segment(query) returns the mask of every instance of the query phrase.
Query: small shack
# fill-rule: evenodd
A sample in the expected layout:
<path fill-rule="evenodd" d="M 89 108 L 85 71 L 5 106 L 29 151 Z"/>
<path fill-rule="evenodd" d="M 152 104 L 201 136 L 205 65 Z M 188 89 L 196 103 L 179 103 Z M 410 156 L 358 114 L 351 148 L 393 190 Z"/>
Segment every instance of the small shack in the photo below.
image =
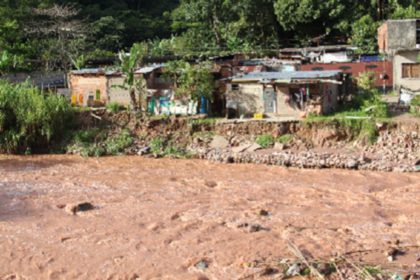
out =
<path fill-rule="evenodd" d="M 342 75 L 342 71 L 297 71 L 293 72 L 269 72 L 251 73 L 230 78 L 226 94 L 227 109 L 232 118 L 232 111 L 236 117 L 241 116 L 251 116 L 257 113 L 264 114 L 269 116 L 298 117 L 311 113 L 319 115 L 326 114 L 335 111 L 338 105 L 338 99 L 341 93 Z"/>
<path fill-rule="evenodd" d="M 107 71 L 103 69 L 98 68 L 96 69 L 86 69 L 71 71 L 69 76 L 69 80 L 71 92 L 71 96 L 72 104 L 82 106 L 103 106 L 109 101 L 108 92 L 108 82 L 110 77 L 117 76 L 121 76 L 121 74 L 115 71 Z"/>

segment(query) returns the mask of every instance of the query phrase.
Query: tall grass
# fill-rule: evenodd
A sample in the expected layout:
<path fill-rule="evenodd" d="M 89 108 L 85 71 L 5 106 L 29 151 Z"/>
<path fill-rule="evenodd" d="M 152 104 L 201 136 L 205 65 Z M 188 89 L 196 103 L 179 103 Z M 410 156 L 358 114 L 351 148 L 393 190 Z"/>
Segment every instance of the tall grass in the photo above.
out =
<path fill-rule="evenodd" d="M 0 81 L 0 152 L 13 153 L 18 153 L 31 152 L 37 149 L 46 149 L 53 141 L 58 139 L 63 135 L 66 128 L 72 121 L 73 111 L 68 102 L 62 98 L 51 94 L 44 94 L 37 88 L 25 83 L 15 85 L 5 81 Z"/>

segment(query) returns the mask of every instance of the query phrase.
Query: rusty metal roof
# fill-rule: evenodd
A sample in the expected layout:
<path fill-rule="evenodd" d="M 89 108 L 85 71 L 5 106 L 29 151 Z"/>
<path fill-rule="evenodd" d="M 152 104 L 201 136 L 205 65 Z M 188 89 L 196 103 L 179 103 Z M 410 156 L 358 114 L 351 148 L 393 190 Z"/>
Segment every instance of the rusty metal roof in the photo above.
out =
<path fill-rule="evenodd" d="M 231 77 L 232 82 L 263 82 L 279 80 L 291 80 L 314 79 L 318 79 L 337 78 L 343 71 L 331 70 L 329 71 L 304 71 L 282 72 L 254 72 L 243 75 Z"/>

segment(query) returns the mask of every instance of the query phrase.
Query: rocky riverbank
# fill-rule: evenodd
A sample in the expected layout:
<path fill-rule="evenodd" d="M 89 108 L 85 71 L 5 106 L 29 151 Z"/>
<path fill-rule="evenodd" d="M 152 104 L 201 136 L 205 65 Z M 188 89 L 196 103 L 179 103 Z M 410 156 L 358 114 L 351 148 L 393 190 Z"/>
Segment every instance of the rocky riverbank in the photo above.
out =
<path fill-rule="evenodd" d="M 102 121 L 87 125 L 97 127 L 106 122 L 108 135 L 118 135 L 122 130 L 129 131 L 133 138 L 132 144 L 125 149 L 125 154 L 161 157 L 167 156 L 178 157 L 188 156 L 217 162 L 230 163 L 251 163 L 303 168 L 331 168 L 369 170 L 376 171 L 414 172 L 420 170 L 420 123 L 381 123 L 370 120 L 325 121 L 321 122 L 277 121 L 264 120 L 260 121 L 231 121 L 200 118 L 181 118 L 173 117 L 157 119 L 143 119 L 124 113 L 114 115 L 105 113 L 101 115 Z"/>
<path fill-rule="evenodd" d="M 344 143 L 342 142 L 333 142 L 319 146 L 308 143 L 301 139 L 292 140 L 287 144 L 275 144 L 273 148 L 263 149 L 260 145 L 250 142 L 235 147 L 225 138 L 214 138 L 209 142 L 202 142 L 201 145 L 192 145 L 191 150 L 197 153 L 200 158 L 217 162 L 230 163 L 250 163 L 274 165 L 290 167 L 318 169 L 329 168 L 353 169 L 379 171 L 412 172 L 419 171 L 420 159 L 420 138 L 418 132 L 414 130 L 408 132 L 396 129 L 383 129 L 374 144 L 369 145 L 357 141 Z M 215 141 L 219 143 L 219 146 L 215 145 Z"/>

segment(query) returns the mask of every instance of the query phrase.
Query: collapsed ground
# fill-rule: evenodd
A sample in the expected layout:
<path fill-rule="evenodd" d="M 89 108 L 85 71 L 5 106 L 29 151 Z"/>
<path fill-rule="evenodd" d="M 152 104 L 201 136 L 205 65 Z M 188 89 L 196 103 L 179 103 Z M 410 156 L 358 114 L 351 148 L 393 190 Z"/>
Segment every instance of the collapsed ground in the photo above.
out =
<path fill-rule="evenodd" d="M 221 119 L 169 117 L 150 118 L 140 117 L 128 112 L 113 113 L 103 110 L 94 113 L 86 112 L 79 114 L 79 122 L 77 126 L 84 128 L 73 133 L 71 140 L 66 142 L 63 148 L 66 152 L 92 156 L 124 154 L 160 157 L 165 156 L 178 157 L 193 157 L 228 163 L 257 163 L 304 168 L 335 168 L 411 172 L 420 170 L 420 121 L 404 120 L 399 121 L 364 119 L 312 119 L 304 121 L 266 120 L 225 120 Z"/>
<path fill-rule="evenodd" d="M 1 156 L 0 164 L 0 279 L 279 279 L 299 273 L 307 275 L 306 260 L 315 266 L 313 273 L 333 273 L 325 279 L 392 279 L 405 279 L 414 279 L 419 271 L 418 200 L 420 188 L 418 174 L 404 174 L 340 170 L 302 170 L 260 165 L 227 165 L 194 160 L 150 159 L 135 156 L 127 157 L 84 158 L 76 156 L 39 156 L 21 157 Z M 340 272 L 333 272 L 335 265 L 340 266 Z"/>

